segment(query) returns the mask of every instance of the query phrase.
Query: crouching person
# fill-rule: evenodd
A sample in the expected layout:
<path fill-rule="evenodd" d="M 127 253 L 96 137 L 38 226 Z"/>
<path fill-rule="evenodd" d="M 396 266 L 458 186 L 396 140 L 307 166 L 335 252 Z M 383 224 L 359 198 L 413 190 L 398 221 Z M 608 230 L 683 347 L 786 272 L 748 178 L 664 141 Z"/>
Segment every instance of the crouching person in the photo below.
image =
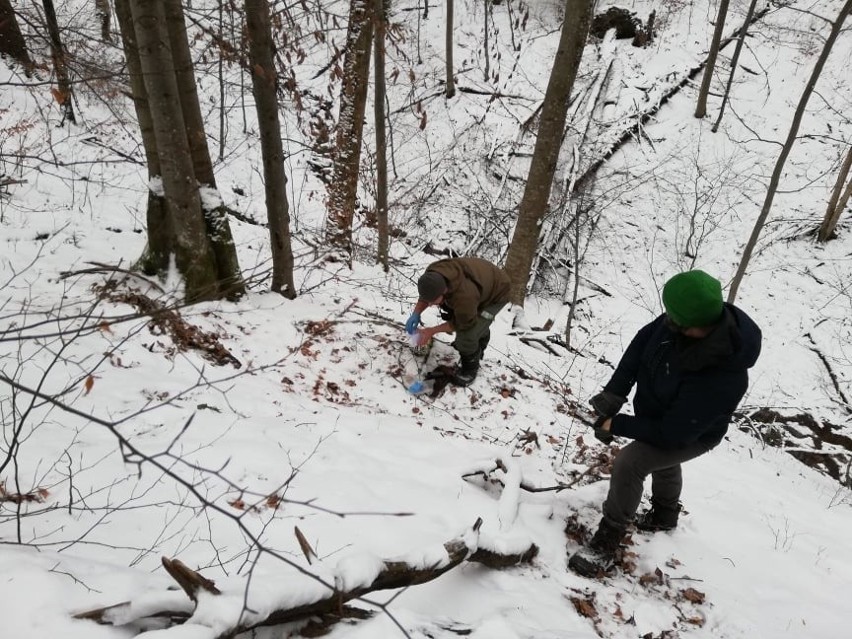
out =
<path fill-rule="evenodd" d="M 418 301 L 406 323 L 406 330 L 409 335 L 415 335 L 417 345 L 426 345 L 437 333 L 456 333 L 453 345 L 460 357 L 456 372 L 451 382 L 459 386 L 467 386 L 474 380 L 478 372 L 481 360 L 490 340 L 490 327 L 496 315 L 509 302 L 510 288 L 510 279 L 505 271 L 486 260 L 473 257 L 464 257 L 439 260 L 429 265 L 418 281 Z M 422 312 L 431 306 L 438 306 L 444 322 L 435 326 L 419 328 Z"/>

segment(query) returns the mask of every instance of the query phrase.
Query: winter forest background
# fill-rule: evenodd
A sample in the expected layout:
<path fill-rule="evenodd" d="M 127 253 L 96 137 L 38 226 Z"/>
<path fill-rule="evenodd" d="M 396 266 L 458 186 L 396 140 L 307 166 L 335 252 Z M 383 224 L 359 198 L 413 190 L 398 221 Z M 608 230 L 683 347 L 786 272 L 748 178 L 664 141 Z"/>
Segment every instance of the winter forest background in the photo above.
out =
<path fill-rule="evenodd" d="M 587 3 L 580 0 L 395 1 L 0 0 L 0 609 L 4 637 L 62 639 L 280 637 L 553 638 L 848 637 L 852 502 L 852 248 L 849 229 L 852 151 L 852 0 Z M 566 558 L 596 525 L 617 441 L 608 447 L 591 438 L 582 408 L 608 377 L 635 331 L 662 311 L 658 292 L 668 276 L 693 267 L 709 271 L 764 330 L 764 349 L 739 414 L 721 447 L 684 467 L 683 524 L 673 533 L 631 536 L 626 562 L 610 577 L 589 581 L 566 571 Z M 403 330 L 423 267 L 446 255 L 479 255 L 506 266 L 513 279 L 514 305 L 500 314 L 477 382 L 430 400 L 405 390 L 430 367 L 456 360 L 445 334 L 424 353 L 412 353 Z"/>

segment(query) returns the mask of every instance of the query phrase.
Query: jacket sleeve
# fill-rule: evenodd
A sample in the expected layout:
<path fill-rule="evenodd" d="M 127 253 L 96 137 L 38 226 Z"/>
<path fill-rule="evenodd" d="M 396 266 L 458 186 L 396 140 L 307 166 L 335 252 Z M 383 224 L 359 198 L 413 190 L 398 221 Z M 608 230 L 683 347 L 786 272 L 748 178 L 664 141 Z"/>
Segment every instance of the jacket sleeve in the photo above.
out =
<path fill-rule="evenodd" d="M 644 350 L 656 325 L 656 320 L 640 329 L 628 346 L 608 383 L 604 386 L 604 390 L 626 398 L 629 394 L 636 380 Z"/>
<path fill-rule="evenodd" d="M 645 418 L 619 414 L 612 419 L 611 432 L 615 435 L 631 438 L 662 448 L 680 448 L 696 442 L 703 434 L 727 422 L 745 393 L 747 386 L 747 375 L 745 371 L 715 371 L 711 373 L 697 373 L 685 376 L 673 403 L 662 416 L 655 418 Z"/>

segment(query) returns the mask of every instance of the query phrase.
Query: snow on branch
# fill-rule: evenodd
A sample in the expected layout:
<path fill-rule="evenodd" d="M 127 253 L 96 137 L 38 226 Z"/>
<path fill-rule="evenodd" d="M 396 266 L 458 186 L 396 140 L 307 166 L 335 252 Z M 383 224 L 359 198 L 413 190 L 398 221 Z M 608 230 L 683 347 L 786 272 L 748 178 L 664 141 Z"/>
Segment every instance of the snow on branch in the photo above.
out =
<path fill-rule="evenodd" d="M 478 548 L 468 560 L 497 569 L 532 561 L 538 554 L 539 548 L 531 539 L 527 531 L 516 524 L 519 507 L 521 489 L 532 490 L 524 483 L 520 465 L 511 459 L 507 462 L 499 458 L 493 461 L 482 462 L 470 468 L 462 474 L 463 478 L 479 475 L 487 477 L 492 472 L 499 469 L 506 475 L 506 479 L 499 482 L 504 488 L 498 503 L 497 516 L 498 530 L 492 534 L 486 527 L 480 535 Z"/>
<path fill-rule="evenodd" d="M 163 558 L 163 566 L 195 605 L 183 599 L 183 603 L 174 601 L 175 590 L 142 597 L 148 600 L 144 606 L 129 602 L 79 613 L 74 618 L 91 620 L 101 624 L 125 625 L 153 618 L 161 619 L 170 627 L 145 634 L 174 638 L 225 639 L 258 627 L 306 621 L 314 617 L 334 617 L 346 602 L 376 591 L 403 588 L 431 581 L 457 566 L 477 552 L 481 519 L 477 519 L 471 528 L 457 538 L 392 559 L 382 559 L 369 553 L 361 553 L 343 559 L 332 569 L 324 568 L 300 532 L 296 532 L 304 553 L 317 564 L 317 575 L 266 575 L 261 579 L 256 573 L 252 578 L 257 584 L 250 584 L 248 578 L 240 578 L 218 585 L 189 568 L 178 559 Z M 159 601 L 161 606 L 152 606 L 151 601 Z"/>

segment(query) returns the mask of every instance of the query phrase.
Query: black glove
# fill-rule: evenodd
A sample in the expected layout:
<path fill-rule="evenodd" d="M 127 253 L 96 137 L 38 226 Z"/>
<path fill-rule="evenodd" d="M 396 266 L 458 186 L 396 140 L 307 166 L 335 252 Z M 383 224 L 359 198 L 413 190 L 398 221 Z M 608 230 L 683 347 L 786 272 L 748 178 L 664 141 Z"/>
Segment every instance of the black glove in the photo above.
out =
<path fill-rule="evenodd" d="M 598 415 L 604 417 L 611 417 L 617 414 L 627 400 L 626 398 L 605 390 L 590 398 L 589 403 Z"/>
<path fill-rule="evenodd" d="M 609 444 L 614 440 L 614 435 L 609 431 L 602 428 L 603 423 L 611 417 L 607 416 L 600 416 L 595 422 L 593 426 L 594 432 L 594 437 L 605 444 Z"/>

